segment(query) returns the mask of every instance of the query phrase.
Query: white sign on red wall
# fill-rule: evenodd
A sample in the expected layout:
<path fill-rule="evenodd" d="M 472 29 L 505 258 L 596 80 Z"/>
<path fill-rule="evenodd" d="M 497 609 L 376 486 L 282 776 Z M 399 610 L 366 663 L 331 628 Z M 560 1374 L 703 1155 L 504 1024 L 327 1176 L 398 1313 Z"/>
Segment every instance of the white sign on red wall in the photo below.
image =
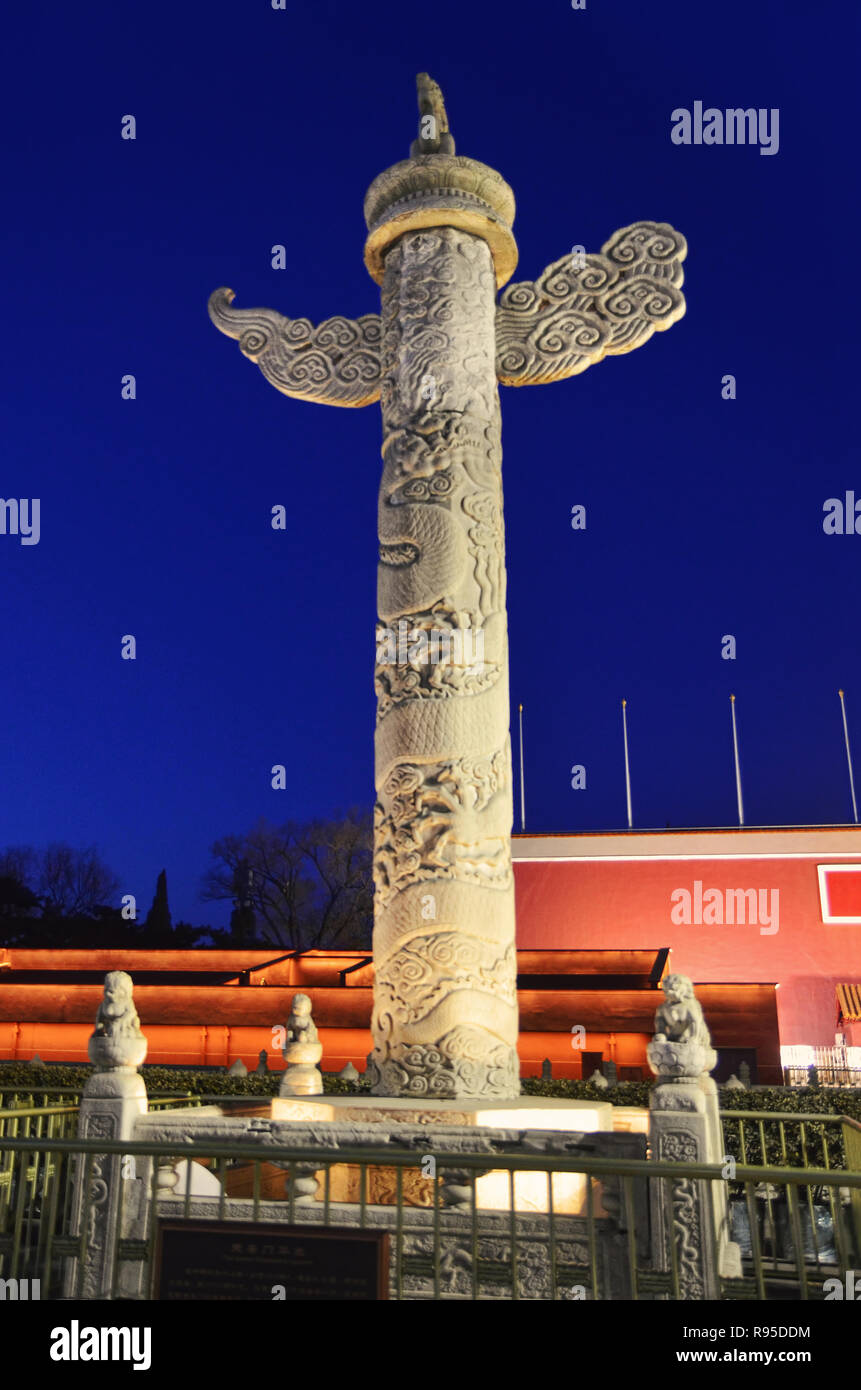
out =
<path fill-rule="evenodd" d="M 861 865 L 821 864 L 817 866 L 822 920 L 824 924 L 861 924 Z"/>

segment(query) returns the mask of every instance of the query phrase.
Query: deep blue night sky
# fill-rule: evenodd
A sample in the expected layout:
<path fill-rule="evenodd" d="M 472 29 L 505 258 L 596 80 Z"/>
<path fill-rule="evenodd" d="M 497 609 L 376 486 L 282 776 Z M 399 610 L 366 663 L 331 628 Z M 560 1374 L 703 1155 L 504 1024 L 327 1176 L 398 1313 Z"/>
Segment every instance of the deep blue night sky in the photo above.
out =
<path fill-rule="evenodd" d="M 525 704 L 529 830 L 613 829 L 626 823 L 619 699 L 628 697 L 635 827 L 732 825 L 735 805 L 728 693 L 737 693 L 747 823 L 831 823 L 851 818 L 837 686 L 861 754 L 861 667 L 857 610 L 861 536 L 825 536 L 822 502 L 861 487 L 857 448 L 857 6 L 790 0 L 729 0 L 721 5 L 595 0 L 576 13 L 568 0 L 340 3 L 126 3 L 18 5 L 4 23 L 4 345 L 0 496 L 41 499 L 40 544 L 1 534 L 0 844 L 95 843 L 145 911 L 165 866 L 174 917 L 223 924 L 228 908 L 200 905 L 197 889 L 214 839 L 254 824 L 371 803 L 379 407 L 339 411 L 281 397 L 208 321 L 205 300 L 216 285 L 233 286 L 238 307 L 263 305 L 312 319 L 377 311 L 380 296 L 363 267 L 363 192 L 377 172 L 407 155 L 416 127 L 414 73 L 426 68 L 442 85 L 458 150 L 499 168 L 517 195 L 518 278 L 531 278 L 580 242 L 593 252 L 619 227 L 642 218 L 669 221 L 688 236 L 685 320 L 628 356 L 608 360 L 566 383 L 502 391 L 513 706 Z M 780 108 L 780 151 L 671 143 L 671 111 L 694 104 Z M 287 764 L 288 790 L 270 790 L 272 764 Z M 287 505 L 287 533 L 270 530 L 270 508 Z M 587 790 L 570 789 L 571 764 L 586 764 Z M 587 531 L 571 531 L 573 504 L 587 505 Z M 137 661 L 119 658 L 124 633 L 137 636 Z M 137 376 L 137 400 L 121 400 L 122 374 Z M 736 375 L 738 400 L 721 400 L 723 374 Z M 737 660 L 721 660 L 721 637 L 737 637 Z M 123 115 L 136 116 L 137 140 L 120 139 Z M 286 270 L 269 265 L 274 243 L 286 245 Z"/>

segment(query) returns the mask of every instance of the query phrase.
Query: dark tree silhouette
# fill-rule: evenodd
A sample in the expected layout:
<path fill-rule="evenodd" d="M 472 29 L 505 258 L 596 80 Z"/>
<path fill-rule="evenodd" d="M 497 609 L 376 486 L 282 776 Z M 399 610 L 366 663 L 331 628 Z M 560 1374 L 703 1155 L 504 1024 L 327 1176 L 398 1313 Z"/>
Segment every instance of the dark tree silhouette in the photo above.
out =
<path fill-rule="evenodd" d="M 103 863 L 95 847 L 75 849 L 64 843 L 52 843 L 44 850 L 39 858 L 36 886 L 36 892 L 42 904 L 43 915 L 50 919 L 93 915 L 111 899 L 118 895 L 120 886 L 115 874 Z"/>
<path fill-rule="evenodd" d="M 212 848 L 214 863 L 205 876 L 201 897 L 207 901 L 233 901 L 235 905 L 230 927 L 239 919 L 247 926 L 254 920 L 262 944 L 292 949 L 312 949 L 316 947 L 370 948 L 372 929 L 372 819 L 369 813 L 353 809 L 332 819 L 274 826 L 262 819 L 249 833 L 222 838 Z"/>
<path fill-rule="evenodd" d="M 157 936 L 169 934 L 172 929 L 171 915 L 169 909 L 166 876 L 166 872 L 163 868 L 158 876 L 155 894 L 152 905 L 144 923 L 144 930 Z"/>
<path fill-rule="evenodd" d="M 172 927 L 168 903 L 165 871 L 159 875 L 153 905 L 143 924 L 125 919 L 120 909 L 105 901 L 118 895 L 118 881 L 93 848 L 77 850 L 65 845 L 53 844 L 43 851 L 21 845 L 0 851 L 0 945 L 45 948 L 75 947 L 84 949 L 101 947 L 190 948 L 212 936 L 212 929 L 181 922 Z"/>
<path fill-rule="evenodd" d="M 39 901 L 34 893 L 14 875 L 0 874 L 0 919 L 27 919 L 35 916 L 39 909 Z"/>

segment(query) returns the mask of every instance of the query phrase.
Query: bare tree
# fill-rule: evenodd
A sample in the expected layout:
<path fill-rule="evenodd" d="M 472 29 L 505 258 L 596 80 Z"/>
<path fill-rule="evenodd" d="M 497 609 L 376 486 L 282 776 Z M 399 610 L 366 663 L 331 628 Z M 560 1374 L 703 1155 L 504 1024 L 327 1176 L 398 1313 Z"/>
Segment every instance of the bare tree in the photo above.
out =
<path fill-rule="evenodd" d="M 307 929 L 313 946 L 370 945 L 373 919 L 373 822 L 370 813 L 353 812 L 340 820 L 311 822 L 300 840 L 306 861 L 320 882 L 315 896 L 315 910 Z"/>
<path fill-rule="evenodd" d="M 352 810 L 334 820 L 316 820 L 307 824 L 289 822 L 279 828 L 261 820 L 249 834 L 228 836 L 212 846 L 214 863 L 205 876 L 202 892 L 203 900 L 231 901 L 253 912 L 263 939 L 285 949 L 311 949 L 324 946 L 370 947 L 372 923 L 372 821 L 370 813 Z"/>
<path fill-rule="evenodd" d="M 53 843 L 46 848 L 38 858 L 38 869 L 35 887 L 43 906 L 44 915 L 51 917 L 92 916 L 98 907 L 106 905 L 119 891 L 119 881 L 110 869 L 103 863 L 95 847 L 75 849 L 63 843 Z"/>

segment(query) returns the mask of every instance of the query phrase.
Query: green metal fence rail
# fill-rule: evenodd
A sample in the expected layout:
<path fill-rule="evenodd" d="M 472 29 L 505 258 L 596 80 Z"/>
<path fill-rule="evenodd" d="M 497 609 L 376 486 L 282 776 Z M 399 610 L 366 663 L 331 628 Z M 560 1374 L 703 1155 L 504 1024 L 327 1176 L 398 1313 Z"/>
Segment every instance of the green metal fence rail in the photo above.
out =
<path fill-rule="evenodd" d="M 10 1227 L 13 1241 L 19 1244 L 28 1239 L 36 1221 L 41 1191 L 52 1188 L 59 1180 L 57 1161 L 51 1150 L 37 1149 L 26 1166 L 16 1161 L 16 1153 L 11 1141 L 36 1140 L 42 1145 L 72 1139 L 77 1131 L 78 1110 L 76 1106 L 18 1107 L 0 1110 L 0 1233 Z"/>
<path fill-rule="evenodd" d="M 65 1139 L 73 1136 L 77 1131 L 77 1121 L 80 1111 L 78 1106 L 66 1104 L 50 1104 L 42 1106 L 18 1106 L 0 1109 L 0 1141 L 16 1138 L 32 1137 L 40 1139 L 52 1138 Z"/>
<path fill-rule="evenodd" d="M 67 1088 L 55 1087 L 32 1090 L 21 1088 L 0 1088 L 0 1115 L 13 1110 L 20 1112 L 35 1108 L 62 1105 L 79 1108 L 83 1092 L 81 1088 Z M 205 1104 L 230 1100 L 235 1097 L 205 1097 L 186 1092 L 155 1093 L 148 1098 L 148 1111 L 178 1106 L 193 1108 Z"/>
<path fill-rule="evenodd" d="M 43 1106 L 56 1104 L 79 1105 L 83 1088 L 44 1087 L 30 1088 L 17 1086 L 15 1087 L 0 1087 L 0 1108 Z"/>
<path fill-rule="evenodd" d="M 861 1192 L 850 1175 L 861 1173 L 861 1124 L 849 1116 L 820 1113 L 741 1111 L 720 1111 L 727 1148 L 736 1149 L 741 1163 L 761 1165 L 761 1178 L 753 1190 L 753 1203 L 739 1181 L 729 1181 L 731 1231 L 742 1247 L 746 1274 L 754 1278 L 758 1289 L 766 1271 L 778 1279 L 785 1275 L 787 1250 L 803 1250 L 805 1277 L 819 1275 L 837 1260 L 845 1272 L 846 1236 L 848 1231 L 856 1260 L 861 1249 Z M 795 1191 L 794 1202 L 776 1186 L 766 1165 L 772 1160 L 805 1171 L 806 1182 Z M 831 1183 L 817 1182 L 816 1163 L 831 1176 Z"/>
<path fill-rule="evenodd" d="M 418 1275 L 426 1281 L 427 1297 L 524 1297 L 523 1280 L 541 1252 L 543 1291 L 524 1295 L 549 1299 L 606 1298 L 610 1290 L 609 1251 L 626 1280 L 627 1298 L 681 1298 L 684 1274 L 675 1244 L 653 1257 L 644 1196 L 652 1183 L 662 1187 L 670 1208 L 681 1187 L 703 1179 L 709 1207 L 714 1183 L 723 1181 L 721 1165 L 516 1154 L 409 1153 L 369 1147 L 322 1152 L 315 1148 L 216 1143 L 185 1137 L 179 1152 L 154 1143 L 24 1136 L 4 1138 L 0 1146 L 6 1179 L 0 1192 L 0 1263 L 3 1278 L 40 1277 L 43 1298 L 61 1298 L 70 1260 L 78 1283 L 68 1296 L 80 1293 L 97 1161 L 119 1154 L 145 1175 L 153 1209 L 179 1216 L 271 1221 L 274 1205 L 282 1221 L 344 1227 L 344 1203 L 331 1197 L 333 1168 L 352 1163 L 359 1172 L 358 1200 L 350 1206 L 350 1218 L 359 1228 L 380 1227 L 380 1207 L 369 1200 L 373 1170 L 395 1171 L 397 1200 L 387 1216 L 392 1244 L 393 1298 L 408 1297 Z M 861 1196 L 861 1172 L 738 1165 L 734 1176 L 747 1213 L 750 1241 L 743 1278 L 722 1281 L 723 1298 L 822 1298 L 825 1278 L 842 1277 L 860 1259 L 861 1234 L 852 1200 Z M 165 1200 L 159 1189 L 159 1173 L 179 1158 L 207 1163 L 221 1182 L 220 1195 L 206 1200 L 192 1195 L 188 1182 L 182 1195 Z M 156 1231 L 151 1220 L 142 1239 L 118 1239 L 111 1253 L 114 1286 L 120 1262 L 144 1268 L 143 1288 L 148 1291 Z M 832 1225 L 831 1246 L 810 1248 L 804 1221 L 807 1191 L 828 1192 Z M 476 1203 L 476 1182 L 490 1168 L 508 1173 L 508 1208 L 489 1214 Z M 581 1174 L 585 1180 L 585 1200 L 578 1216 L 554 1210 L 554 1174 Z M 538 1216 L 514 1208 L 519 1172 L 546 1175 L 546 1211 Z M 431 1208 L 406 1205 L 404 1180 L 430 1158 L 437 1167 Z M 225 1188 L 228 1171 L 238 1165 L 252 1168 L 250 1198 L 229 1197 Z M 263 1196 L 264 1164 L 284 1169 L 287 1194 L 276 1203 Z M 773 1239 L 759 1195 L 764 1185 L 772 1191 L 772 1211 L 783 1210 L 783 1245 Z M 82 1164 L 83 1206 L 77 1228 L 73 1230 L 71 1169 Z M 323 1191 L 309 1198 L 306 1177 L 315 1173 Z M 494 1254 L 487 1254 L 487 1222 L 492 1218 Z M 120 1224 L 128 1184 L 119 1187 Z M 613 1245 L 606 1244 L 612 1208 Z"/>
<path fill-rule="evenodd" d="M 148 1109 L 151 1113 L 154 1109 L 166 1109 L 174 1106 L 185 1108 L 197 1108 L 204 1103 L 204 1098 L 188 1093 L 184 1095 L 155 1095 L 148 1098 Z"/>
<path fill-rule="evenodd" d="M 725 1138 L 735 1141 L 740 1161 L 744 1163 L 760 1163 L 777 1162 L 785 1166 L 796 1166 L 793 1160 L 797 1158 L 799 1166 L 820 1165 L 827 1169 L 845 1169 L 861 1172 L 861 1162 L 858 1158 L 858 1147 L 861 1142 L 861 1122 L 845 1115 L 817 1112 L 809 1113 L 765 1111 L 720 1110 Z"/>
<path fill-rule="evenodd" d="M 83 1094 L 83 1088 L 45 1087 L 32 1088 L 0 1086 L 0 1108 L 8 1108 L 17 1103 L 24 1105 L 79 1104 Z M 267 1104 L 272 1101 L 272 1095 L 255 1093 L 199 1094 L 188 1091 L 156 1092 L 149 1095 L 149 1108 L 173 1103 L 204 1104 L 227 1102 L 239 1102 Z"/>

